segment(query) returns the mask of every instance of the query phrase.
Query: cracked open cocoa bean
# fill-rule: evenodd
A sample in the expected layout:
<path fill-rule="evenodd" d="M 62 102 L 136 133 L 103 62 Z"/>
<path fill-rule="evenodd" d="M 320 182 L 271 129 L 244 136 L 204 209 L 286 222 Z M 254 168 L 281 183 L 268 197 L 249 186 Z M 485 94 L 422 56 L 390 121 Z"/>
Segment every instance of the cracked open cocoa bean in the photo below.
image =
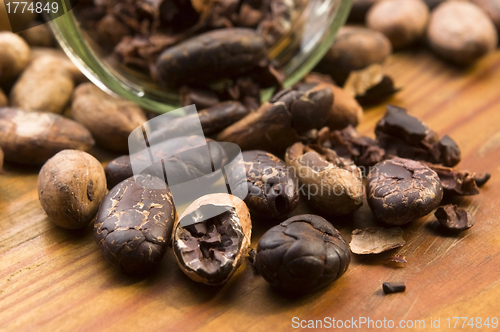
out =
<path fill-rule="evenodd" d="M 396 158 L 384 161 L 371 168 L 367 178 L 367 196 L 369 205 L 376 218 L 388 224 L 395 225 L 400 225 L 408 223 L 426 215 L 439 205 L 443 196 L 443 188 L 437 174 L 423 163 L 412 160 L 400 158 Z"/>
<path fill-rule="evenodd" d="M 364 187 L 362 181 L 362 174 L 359 168 L 349 159 L 339 158 L 335 151 L 316 145 L 311 145 L 307 146 L 298 142 L 287 149 L 285 156 L 286 163 L 290 166 L 297 175 L 300 182 L 306 188 L 308 202 L 315 208 L 324 213 L 331 215 L 343 215 L 351 213 L 360 207 L 363 202 Z"/>
<path fill-rule="evenodd" d="M 408 114 L 407 110 L 391 105 L 387 105 L 387 112 L 381 120 L 377 123 L 375 132 L 379 146 L 385 150 L 387 155 L 391 155 L 406 158 L 425 161 L 451 167 L 457 164 L 461 160 L 461 155 L 459 147 L 449 136 L 445 135 L 440 140 L 435 132 L 431 130 L 422 122 L 416 118 Z"/>
<path fill-rule="evenodd" d="M 165 50 L 158 58 L 156 64 L 160 82 L 165 86 L 174 88 L 184 85 L 204 85 L 225 78 L 233 78 L 245 75 L 259 67 L 266 67 L 268 63 L 266 46 L 263 38 L 253 30 L 244 28 L 232 28 L 228 29 L 220 29 L 204 33 L 180 43 Z"/>
<path fill-rule="evenodd" d="M 256 150 L 251 151 L 246 151 L 242 153 L 245 165 L 246 173 L 246 181 L 245 183 L 248 187 L 248 193 L 245 202 L 253 215 L 268 219 L 279 219 L 284 217 L 295 209 L 299 200 L 299 195 L 296 176 L 289 168 L 284 161 L 271 154 L 264 151 Z"/>
<path fill-rule="evenodd" d="M 281 153 L 290 145 L 300 140 L 300 136 L 313 129 L 320 129 L 325 123 L 328 118 L 333 102 L 333 94 L 330 89 L 314 87 L 306 92 L 288 89 L 279 92 L 268 102 L 263 104 L 260 108 L 228 127 L 217 136 L 217 141 L 223 141 L 235 143 L 243 150 L 265 150 L 277 154 Z"/>
<path fill-rule="evenodd" d="M 233 274 L 241 264 L 250 244 L 252 226 L 249 211 L 244 202 L 235 196 L 227 194 L 211 194 L 202 197 L 193 202 L 183 213 L 176 224 L 173 235 L 173 246 L 176 259 L 179 267 L 188 277 L 197 282 L 215 286 L 225 283 Z"/>
<path fill-rule="evenodd" d="M 105 257 L 113 264 L 127 273 L 134 274 L 147 274 L 156 268 L 166 251 L 176 216 L 175 208 L 170 190 L 163 180 L 147 174 L 139 174 L 124 181 L 113 188 L 104 199 L 97 215 L 94 227 L 94 239 L 101 249 Z M 166 188 L 164 189 L 148 189 L 150 188 Z"/>
<path fill-rule="evenodd" d="M 347 270 L 350 262 L 350 249 L 340 233 L 328 222 L 324 218 L 314 215 L 300 215 L 291 218 L 272 228 L 265 233 L 260 240 L 257 247 L 257 252 L 254 263 L 259 273 L 274 287 L 284 292 L 301 294 L 310 292 L 325 286 L 337 279 Z"/>

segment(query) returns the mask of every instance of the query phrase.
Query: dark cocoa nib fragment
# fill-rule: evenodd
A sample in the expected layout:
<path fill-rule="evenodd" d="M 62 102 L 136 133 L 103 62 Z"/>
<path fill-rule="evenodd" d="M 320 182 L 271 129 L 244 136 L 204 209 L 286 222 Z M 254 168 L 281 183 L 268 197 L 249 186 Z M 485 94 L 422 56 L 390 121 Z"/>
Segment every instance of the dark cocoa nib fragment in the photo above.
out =
<path fill-rule="evenodd" d="M 330 132 L 327 128 L 323 128 L 318 135 L 318 144 L 325 147 L 333 149 L 340 157 L 352 159 L 356 165 L 366 167 L 372 166 L 384 159 L 385 155 L 385 151 L 377 145 L 375 141 L 369 137 L 360 135 L 353 126 L 350 125 L 342 130 L 335 130 Z"/>
<path fill-rule="evenodd" d="M 403 292 L 406 290 L 406 287 L 404 283 L 402 282 L 387 282 L 383 283 L 383 290 L 385 294 L 389 294 Z"/>
<path fill-rule="evenodd" d="M 478 187 L 482 187 L 491 177 L 491 175 L 490 173 L 486 173 L 482 175 L 476 175 L 475 180 Z"/>
<path fill-rule="evenodd" d="M 445 206 L 438 207 L 435 213 L 434 213 L 439 223 L 448 229 L 460 231 L 465 230 L 470 228 L 474 225 L 475 221 L 474 217 L 470 213 L 463 209 L 459 208 L 455 205 L 450 204 Z"/>
<path fill-rule="evenodd" d="M 163 51 L 156 63 L 159 79 L 164 86 L 175 88 L 184 85 L 192 85 L 207 84 L 222 79 L 242 76 L 259 67 L 265 67 L 268 63 L 266 46 L 263 39 L 254 30 L 243 28 L 232 28 L 230 29 L 220 29 L 203 33 L 182 42 Z"/>
<path fill-rule="evenodd" d="M 314 215 L 300 215 L 291 218 L 272 228 L 263 235 L 258 244 L 255 265 L 260 275 L 275 288 L 288 293 L 301 294 L 308 293 L 325 286 L 337 279 L 346 271 L 350 262 L 350 249 L 338 231 L 322 217 Z"/>
<path fill-rule="evenodd" d="M 454 168 L 445 167 L 440 165 L 426 164 L 437 173 L 441 182 L 446 196 L 463 195 L 474 195 L 479 194 L 479 189 L 477 185 L 476 180 L 475 174 L 467 171 L 461 171 Z"/>
<path fill-rule="evenodd" d="M 431 130 L 423 123 L 414 117 L 409 115 L 406 110 L 392 105 L 388 105 L 386 114 L 377 124 L 375 132 L 379 146 L 385 150 L 387 155 L 392 155 L 411 159 L 420 160 L 452 167 L 460 161 L 460 151 L 457 145 L 449 136 L 445 136 L 440 140 L 435 132 Z"/>
<path fill-rule="evenodd" d="M 413 221 L 427 214 L 437 207 L 441 201 L 443 196 L 443 188 L 438 176 L 434 171 L 424 164 L 416 161 L 400 158 L 383 161 L 372 168 L 367 176 L 367 195 L 369 206 L 376 217 L 387 224 L 400 225 Z"/>
<path fill-rule="evenodd" d="M 248 195 L 244 200 L 253 215 L 266 219 L 280 219 L 286 216 L 296 208 L 299 200 L 298 183 L 294 173 L 289 168 L 284 161 L 271 154 L 264 151 L 256 150 L 242 152 L 242 155 L 244 160 L 246 172 L 246 180 L 244 184 L 248 186 Z"/>
<path fill-rule="evenodd" d="M 130 178 L 122 182 L 113 188 L 104 199 L 96 218 L 94 229 L 94 239 L 101 249 L 104 255 L 110 262 L 131 274 L 146 274 L 157 267 L 166 250 L 171 235 L 175 217 L 175 210 L 171 193 L 163 180 L 146 174 L 140 174 L 135 178 Z M 166 189 L 144 189 L 153 186 L 158 188 L 162 186 Z"/>
<path fill-rule="evenodd" d="M 368 89 L 363 93 L 356 96 L 356 100 L 362 105 L 373 105 L 379 103 L 388 98 L 397 92 L 401 90 L 400 88 L 396 88 L 392 78 L 386 75 L 385 75 L 380 82 L 376 84 Z"/>

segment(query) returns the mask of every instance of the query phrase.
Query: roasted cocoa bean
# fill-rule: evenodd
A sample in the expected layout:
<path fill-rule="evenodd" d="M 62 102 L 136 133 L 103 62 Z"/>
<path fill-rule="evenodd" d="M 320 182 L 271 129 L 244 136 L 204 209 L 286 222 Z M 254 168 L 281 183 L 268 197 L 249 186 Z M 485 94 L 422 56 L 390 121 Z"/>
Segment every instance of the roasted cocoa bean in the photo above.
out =
<path fill-rule="evenodd" d="M 371 169 L 367 177 L 367 195 L 369 206 L 377 219 L 388 224 L 396 225 L 400 225 L 408 223 L 426 215 L 439 205 L 443 196 L 443 188 L 437 174 L 427 166 L 425 164 L 412 160 L 400 158 L 393 159 L 384 161 L 378 164 Z"/>
<path fill-rule="evenodd" d="M 489 17 L 479 7 L 472 3 L 459 1 L 447 1 L 440 5 L 433 11 L 429 21 L 427 32 L 427 39 L 430 46 L 433 51 L 445 59 L 459 65 L 469 65 L 486 54 L 494 51 L 498 43 L 498 35 L 495 27 Z"/>
<path fill-rule="evenodd" d="M 351 71 L 363 69 L 373 64 L 381 64 L 392 52 L 392 47 L 391 43 L 383 33 L 374 30 L 358 27 L 347 26 L 341 28 L 337 34 L 334 42 L 323 58 L 316 67 L 316 71 L 331 75 L 335 82 L 340 85 L 343 85 Z"/>
<path fill-rule="evenodd" d="M 258 67 L 263 67 L 267 65 L 267 49 L 263 39 L 251 29 L 239 28 L 233 28 L 210 31 L 199 35 L 167 49 L 159 57 L 156 64 L 160 82 L 164 85 L 170 87 L 179 87 L 184 84 L 203 85 L 221 79 L 242 76 Z"/>
<path fill-rule="evenodd" d="M 333 130 L 342 129 L 350 125 L 356 127 L 363 117 L 363 109 L 352 95 L 346 92 L 344 89 L 337 86 L 330 82 L 321 75 L 314 73 L 309 75 L 304 79 L 305 83 L 298 84 L 296 88 L 302 91 L 306 91 L 314 86 L 318 89 L 325 88 L 329 88 L 334 95 L 332 107 L 329 113 L 325 126 L 326 126 Z"/>
<path fill-rule="evenodd" d="M 125 155 L 117 158 L 109 162 L 104 169 L 106 177 L 107 186 L 109 190 L 110 190 L 124 180 L 134 175 L 129 155 Z"/>
<path fill-rule="evenodd" d="M 124 181 L 113 188 L 104 199 L 97 215 L 94 227 L 94 239 L 101 249 L 105 257 L 114 265 L 131 274 L 147 274 L 156 268 L 166 251 L 176 216 L 172 196 L 168 187 L 163 180 L 146 174 L 139 174 Z M 154 188 L 166 188 L 164 189 L 149 189 Z"/>
<path fill-rule="evenodd" d="M 246 172 L 246 181 L 242 184 L 248 186 L 248 195 L 244 200 L 251 212 L 252 216 L 256 216 L 267 219 L 280 219 L 286 216 L 296 208 L 299 200 L 298 184 L 296 176 L 293 171 L 289 169 L 285 162 L 273 155 L 264 151 L 254 150 L 243 152 L 242 156 L 244 160 Z"/>
<path fill-rule="evenodd" d="M 24 111 L 16 108 L 0 108 L 0 146 L 4 151 L 6 161 L 28 164 L 42 164 L 58 152 L 65 149 L 73 149 L 87 151 L 94 145 L 94 141 L 89 131 L 84 127 L 78 123 L 56 114 Z"/>
<path fill-rule="evenodd" d="M 263 235 L 258 244 L 255 260 L 255 265 L 259 273 L 276 289 L 289 293 L 308 293 L 325 286 L 337 279 L 347 270 L 350 262 L 350 250 L 340 233 L 328 222 L 320 216 L 312 215 L 300 215 L 291 218 L 272 228 Z"/>
<path fill-rule="evenodd" d="M 85 152 L 76 150 L 63 150 L 47 161 L 42 167 L 38 176 L 38 193 L 40 204 L 52 222 L 63 228 L 70 229 L 77 229 L 84 228 L 95 216 L 103 199 L 106 194 L 106 178 L 102 167 L 99 161 L 89 154 Z"/>

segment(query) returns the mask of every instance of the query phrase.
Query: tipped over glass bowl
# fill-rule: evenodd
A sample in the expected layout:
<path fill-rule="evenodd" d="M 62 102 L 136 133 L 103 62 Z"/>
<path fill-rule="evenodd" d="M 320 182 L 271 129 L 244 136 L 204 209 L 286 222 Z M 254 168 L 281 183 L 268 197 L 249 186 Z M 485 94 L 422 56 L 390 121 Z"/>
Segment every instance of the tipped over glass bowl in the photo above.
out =
<path fill-rule="evenodd" d="M 270 4 L 274 10 L 279 12 L 284 6 L 289 10 L 286 22 L 277 37 L 267 41 L 267 57 L 275 69 L 280 72 L 284 87 L 289 87 L 304 77 L 319 61 L 330 47 L 339 28 L 345 23 L 353 0 L 251 0 L 247 1 L 225 0 L 176 0 L 154 1 L 143 0 L 131 3 L 157 4 L 161 2 L 165 12 L 162 16 L 175 17 L 169 4 L 190 2 L 195 10 L 199 10 L 198 15 L 202 17 L 203 11 L 220 3 L 224 4 L 232 1 L 239 4 L 239 15 L 247 20 L 251 18 L 250 13 L 241 13 L 243 3 L 251 4 L 260 1 Z M 50 24 L 53 31 L 61 46 L 67 54 L 91 81 L 105 91 L 135 102 L 141 107 L 159 113 L 165 113 L 180 107 L 179 88 L 168 88 L 158 82 L 147 69 L 124 63 L 123 58 L 115 54 L 116 45 L 104 44 L 96 30 L 89 29 L 85 19 L 84 10 L 95 3 L 105 3 L 106 0 L 80 0 L 74 9 L 58 17 L 54 17 Z M 197 34 L 186 13 L 181 11 L 179 20 L 173 22 L 184 24 L 193 36 Z M 122 4 L 130 4 L 132 0 L 107 0 L 118 4 L 113 10 L 119 11 Z M 254 29 L 261 34 L 263 29 L 260 24 Z M 111 29 L 120 28 L 111 21 Z M 266 91 L 262 91 L 265 100 Z M 174 43 L 167 47 L 175 47 Z M 267 91 L 268 96 L 273 92 Z M 204 27 L 199 31 L 203 32 Z"/>

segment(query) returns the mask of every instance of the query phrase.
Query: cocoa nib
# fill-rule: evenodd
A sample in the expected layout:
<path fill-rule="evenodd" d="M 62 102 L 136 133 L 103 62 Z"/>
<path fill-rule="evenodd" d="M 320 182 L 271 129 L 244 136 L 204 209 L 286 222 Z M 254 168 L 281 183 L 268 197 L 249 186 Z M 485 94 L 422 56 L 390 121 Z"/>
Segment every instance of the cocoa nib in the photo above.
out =
<path fill-rule="evenodd" d="M 475 195 L 479 193 L 479 189 L 476 182 L 476 177 L 475 173 L 466 171 L 461 171 L 457 169 L 441 166 L 440 165 L 426 164 L 437 173 L 442 184 L 444 190 L 444 194 L 448 196 L 461 195 Z"/>
<path fill-rule="evenodd" d="M 344 85 L 344 89 L 354 95 L 359 103 L 363 105 L 369 105 L 378 103 L 389 97 L 399 91 L 401 89 L 395 87 L 392 78 L 383 74 L 381 64 L 374 64 L 361 70 L 351 72 Z"/>
<path fill-rule="evenodd" d="M 392 105 L 388 105 L 386 114 L 377 124 L 375 131 L 377 141 L 381 148 L 385 149 L 387 155 L 394 155 L 399 157 L 425 161 L 452 167 L 460 161 L 460 151 L 457 145 L 450 137 L 446 135 L 440 140 L 435 132 L 431 130 L 422 122 L 416 118 L 408 114 L 407 110 Z"/>
<path fill-rule="evenodd" d="M 470 213 L 463 209 L 459 208 L 455 205 L 449 204 L 451 205 L 441 206 L 436 210 L 435 215 L 440 224 L 448 229 L 460 231 L 465 230 L 470 228 L 474 225 L 475 221 L 474 217 Z"/>
<path fill-rule="evenodd" d="M 406 287 L 404 283 L 402 282 L 387 282 L 383 283 L 383 290 L 385 294 L 389 294 L 403 292 L 406 290 Z"/>
<path fill-rule="evenodd" d="M 349 126 L 342 130 L 331 131 L 326 127 L 320 130 L 318 134 L 318 144 L 333 150 L 341 157 L 353 160 L 356 165 L 366 167 L 372 166 L 381 161 L 385 155 L 385 151 L 377 145 L 375 141 L 369 137 L 360 135 L 353 126 Z"/>

